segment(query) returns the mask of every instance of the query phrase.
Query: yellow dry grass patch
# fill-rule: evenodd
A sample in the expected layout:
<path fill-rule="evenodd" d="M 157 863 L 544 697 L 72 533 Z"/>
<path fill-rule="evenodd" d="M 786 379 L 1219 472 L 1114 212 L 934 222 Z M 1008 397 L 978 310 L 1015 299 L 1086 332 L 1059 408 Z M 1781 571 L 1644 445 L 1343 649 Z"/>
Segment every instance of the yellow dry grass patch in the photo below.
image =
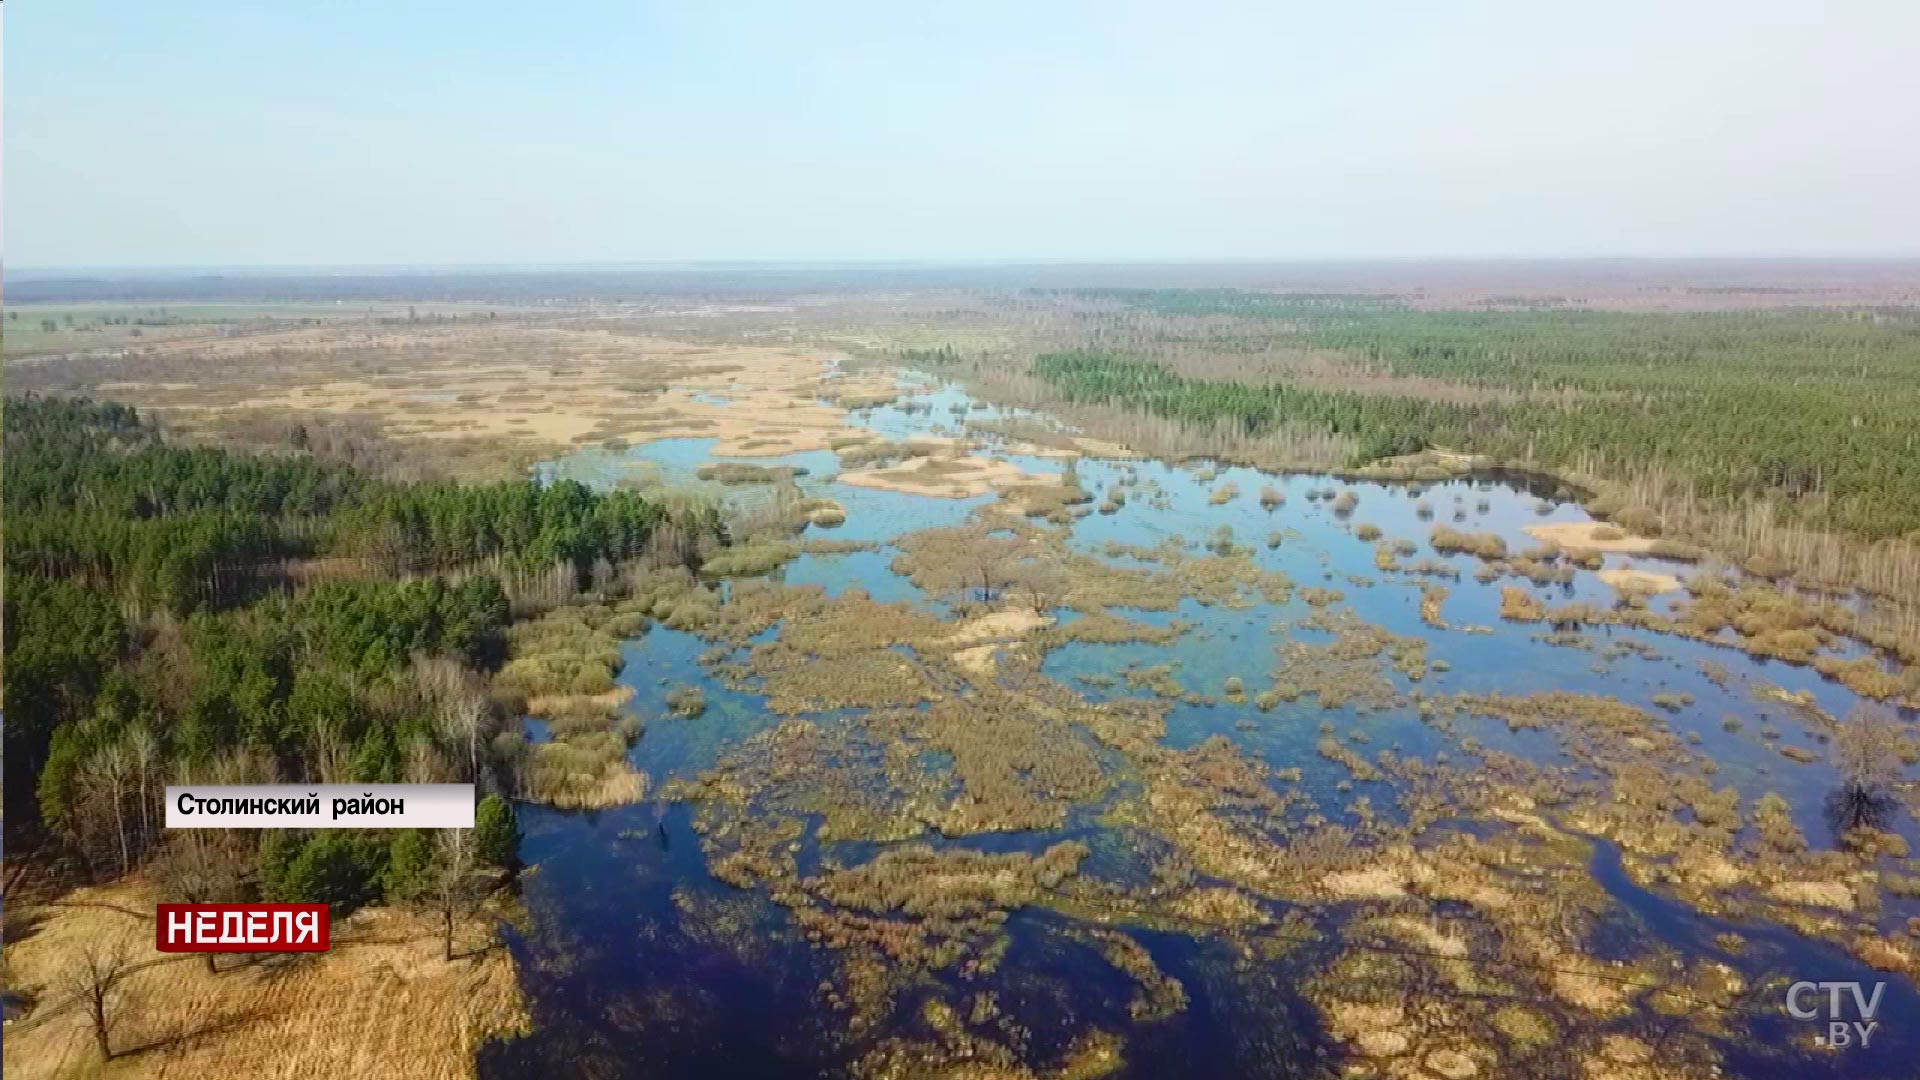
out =
<path fill-rule="evenodd" d="M 1380 920 L 1368 925 L 1428 953 L 1441 957 L 1458 959 L 1465 958 L 1470 950 L 1465 936 L 1447 933 L 1427 921 L 1409 916 L 1397 916 Z"/>
<path fill-rule="evenodd" d="M 548 717 L 576 712 L 593 711 L 613 712 L 623 706 L 635 696 L 633 686 L 621 684 L 600 694 L 546 694 L 530 697 L 526 704 L 526 712 L 538 716 Z"/>
<path fill-rule="evenodd" d="M 953 663 L 963 671 L 971 675 L 980 676 L 991 676 L 995 670 L 995 657 L 999 650 L 1006 646 L 1002 643 L 988 643 L 956 651 L 952 656 Z"/>
<path fill-rule="evenodd" d="M 878 490 L 940 498 L 970 498 L 1015 485 L 1058 482 L 1053 476 L 1028 474 L 1010 462 L 973 455 L 951 457 L 915 457 L 902 464 L 885 468 L 852 470 L 840 473 L 837 478 L 840 483 Z"/>
<path fill-rule="evenodd" d="M 1854 892 L 1846 883 L 1835 881 L 1791 881 L 1775 883 L 1767 891 L 1769 896 L 1784 903 L 1804 906 L 1829 908 L 1840 911 L 1853 911 L 1856 904 Z"/>
<path fill-rule="evenodd" d="M 1652 539 L 1627 534 L 1617 526 L 1602 522 L 1561 522 L 1526 526 L 1523 531 L 1535 540 L 1558 543 L 1562 548 L 1591 550 L 1607 553 L 1632 554 L 1645 554 L 1653 551 L 1656 542 Z"/>
<path fill-rule="evenodd" d="M 954 664 L 970 675 L 989 676 L 995 671 L 995 654 L 1036 630 L 1051 625 L 1054 620 L 1031 610 L 1015 608 L 986 614 L 963 622 L 950 634 L 939 640 L 937 644 L 957 650 L 951 655 Z"/>
<path fill-rule="evenodd" d="M 756 345 L 704 346 L 590 328 L 514 324 L 489 326 L 302 329 L 229 340 L 198 340 L 155 346 L 137 362 L 146 370 L 170 371 L 190 365 L 199 381 L 118 380 L 97 385 L 116 398 L 159 412 L 180 427 L 214 429 L 235 422 L 235 412 L 279 416 L 321 412 L 376 421 L 395 438 L 498 440 L 504 447 L 553 452 L 619 438 L 631 444 L 676 437 L 717 437 L 716 457 L 761 457 L 828 448 L 832 440 L 861 434 L 848 421 L 848 406 L 890 399 L 902 389 L 889 373 L 840 374 L 834 354 L 822 350 Z"/>
<path fill-rule="evenodd" d="M 1082 453 L 1090 457 L 1113 459 L 1136 459 L 1144 456 L 1121 443 L 1085 436 L 1076 436 L 1073 442 Z"/>
<path fill-rule="evenodd" d="M 1403 898 L 1408 895 L 1405 882 L 1405 875 L 1393 868 L 1378 866 L 1330 873 L 1322 879 L 1321 886 L 1329 895 L 1343 899 L 1366 899 L 1387 900 Z"/>
<path fill-rule="evenodd" d="M 1125 460 L 1138 459 L 1144 456 L 1117 442 L 1083 436 L 1062 435 L 1056 442 L 1044 444 L 1030 441 L 1014 441 L 1006 443 L 1001 447 L 1006 453 L 1055 460 L 1070 461 L 1087 458 Z"/>
<path fill-rule="evenodd" d="M 953 647 L 961 647 L 1022 637 L 1053 622 L 1052 618 L 1024 608 L 1013 608 L 984 615 L 965 621 L 943 640 L 943 644 Z"/>
<path fill-rule="evenodd" d="M 1051 446 L 1028 442 L 1016 442 L 1001 444 L 998 449 L 1008 454 L 1061 461 L 1075 461 L 1084 456 L 1081 452 L 1070 447 Z"/>
<path fill-rule="evenodd" d="M 486 1039 L 525 1032 L 530 1024 L 510 954 L 495 940 L 490 919 L 475 919 L 457 933 L 456 950 L 472 954 L 444 962 L 437 926 L 427 917 L 389 909 L 372 909 L 334 924 L 332 952 L 265 957 L 248 965 L 238 956 L 221 956 L 222 971 L 209 974 L 200 955 L 160 953 L 154 949 L 153 895 L 137 882 L 75 892 L 46 911 L 37 930 L 5 947 L 13 987 L 37 995 L 36 1011 L 8 1028 L 4 1044 L 5 1076 L 27 1080 L 44 1077 L 219 1078 L 275 1080 L 331 1076 L 401 1077 L 446 1080 L 473 1076 L 476 1049 Z M 63 1007 L 62 975 L 82 946 L 125 949 L 139 969 L 121 981 L 110 1006 L 114 1059 L 100 1063 L 83 1006 Z"/>
<path fill-rule="evenodd" d="M 1673 575 L 1630 568 L 1617 568 L 1598 571 L 1596 575 L 1600 580 L 1618 591 L 1648 595 L 1677 591 L 1683 586 L 1681 580 Z"/>

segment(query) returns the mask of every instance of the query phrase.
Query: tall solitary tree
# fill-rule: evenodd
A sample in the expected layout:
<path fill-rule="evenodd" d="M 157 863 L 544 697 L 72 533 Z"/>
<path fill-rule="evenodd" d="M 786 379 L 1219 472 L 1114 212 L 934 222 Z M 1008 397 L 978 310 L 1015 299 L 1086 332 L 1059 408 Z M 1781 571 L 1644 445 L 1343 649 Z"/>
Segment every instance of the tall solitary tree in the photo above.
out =
<path fill-rule="evenodd" d="M 1899 755 L 1903 742 L 1902 727 L 1882 710 L 1862 706 L 1854 711 L 1835 733 L 1830 756 L 1842 782 L 1827 798 L 1826 814 L 1830 828 L 1841 838 L 1859 829 L 1885 829 L 1899 806 L 1891 787 L 1899 779 L 1901 768 Z"/>
<path fill-rule="evenodd" d="M 454 960 L 455 925 L 470 914 L 480 895 L 474 884 L 476 865 L 471 829 L 446 829 L 439 832 L 435 845 L 435 858 L 430 885 L 425 894 L 426 901 L 441 920 L 443 936 L 443 960 Z"/>

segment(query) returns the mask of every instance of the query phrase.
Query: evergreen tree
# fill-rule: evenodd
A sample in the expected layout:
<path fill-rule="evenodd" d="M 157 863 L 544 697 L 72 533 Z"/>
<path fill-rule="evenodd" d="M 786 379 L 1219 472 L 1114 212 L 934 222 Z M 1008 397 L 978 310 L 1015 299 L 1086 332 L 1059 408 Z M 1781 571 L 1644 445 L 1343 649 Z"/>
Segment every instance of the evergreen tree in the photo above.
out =
<path fill-rule="evenodd" d="M 481 800 L 476 810 L 474 832 L 474 851 L 480 861 L 501 866 L 511 865 L 515 859 L 520 838 L 515 812 L 511 804 L 499 794 L 489 794 Z"/>
<path fill-rule="evenodd" d="M 384 895 L 389 902 L 408 902 L 420 897 L 431 887 L 433 880 L 432 870 L 435 851 L 432 835 L 425 830 L 409 829 L 400 831 L 392 842 L 386 869 L 382 879 Z"/>

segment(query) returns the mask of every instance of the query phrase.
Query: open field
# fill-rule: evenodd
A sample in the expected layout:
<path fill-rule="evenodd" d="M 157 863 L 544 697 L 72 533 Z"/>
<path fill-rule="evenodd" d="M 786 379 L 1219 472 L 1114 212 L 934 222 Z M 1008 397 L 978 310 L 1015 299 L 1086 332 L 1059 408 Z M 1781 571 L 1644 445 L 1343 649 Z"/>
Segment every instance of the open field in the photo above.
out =
<path fill-rule="evenodd" d="M 823 396 L 854 403 L 888 399 L 895 392 L 891 379 L 833 373 L 830 354 L 807 348 L 690 345 L 599 329 L 489 320 L 449 324 L 299 327 L 217 339 L 198 337 L 145 345 L 132 355 L 70 357 L 16 365 L 7 373 L 10 391 L 82 393 L 134 403 L 185 434 L 284 444 L 298 427 L 308 441 L 334 430 L 360 430 L 393 445 L 413 444 L 418 461 L 472 474 L 516 474 L 529 462 L 584 445 L 675 438 L 717 438 L 722 456 L 759 457 L 826 448 L 833 438 L 850 434 L 845 406 L 822 401 Z"/>
<path fill-rule="evenodd" d="M 5 1073 L 23 1080 L 93 1077 L 279 1077 L 348 1076 L 467 1077 L 480 1042 L 525 1031 L 527 1017 L 511 957 L 496 939 L 491 919 L 474 919 L 461 930 L 461 956 L 443 960 L 439 928 L 430 918 L 383 909 L 334 924 L 332 952 L 271 957 L 221 956 L 217 972 L 208 970 L 203 957 L 155 951 L 152 891 L 131 880 L 110 887 L 77 890 L 21 921 L 6 949 L 9 988 L 39 999 L 31 1020 L 9 1025 L 5 1040 Z M 63 982 L 84 952 L 125 964 L 129 973 L 115 982 L 110 999 L 112 1059 L 100 1060 L 85 1006 Z"/>

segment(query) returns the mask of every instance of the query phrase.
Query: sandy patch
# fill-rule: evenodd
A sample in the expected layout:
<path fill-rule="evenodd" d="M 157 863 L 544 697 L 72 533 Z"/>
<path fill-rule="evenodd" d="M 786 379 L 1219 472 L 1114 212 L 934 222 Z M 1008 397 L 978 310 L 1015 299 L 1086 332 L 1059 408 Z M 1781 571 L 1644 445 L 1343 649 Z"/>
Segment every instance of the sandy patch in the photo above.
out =
<path fill-rule="evenodd" d="M 1596 575 L 1603 582 L 1619 591 L 1653 595 L 1681 590 L 1682 581 L 1673 575 L 1630 568 L 1615 568 L 1598 571 Z"/>
<path fill-rule="evenodd" d="M 1076 436 L 1074 442 L 1080 451 L 1090 457 L 1116 459 L 1133 459 L 1142 457 L 1142 455 L 1121 443 L 1084 436 Z"/>
<path fill-rule="evenodd" d="M 1053 460 L 1070 461 L 1086 457 L 1106 459 L 1137 459 L 1142 456 L 1120 443 L 1080 436 L 1066 436 L 1058 443 L 1045 444 L 1028 441 L 1014 441 L 1003 444 L 1002 448 L 1006 453 L 1023 456 L 1030 456 Z"/>
<path fill-rule="evenodd" d="M 1043 445 L 1027 442 L 1009 442 L 998 447 L 1001 451 L 1011 455 L 1026 456 L 1059 461 L 1075 461 L 1084 456 L 1078 449 Z"/>
<path fill-rule="evenodd" d="M 957 649 L 952 655 L 953 662 L 963 670 L 976 675 L 990 675 L 994 669 L 996 652 L 1014 643 L 1034 630 L 1051 624 L 1055 620 L 1026 609 L 1009 609 L 977 617 L 960 624 L 952 633 L 940 640 L 938 644 Z"/>
<path fill-rule="evenodd" d="M 1048 482 L 1052 477 L 1029 475 L 1012 463 L 973 455 L 956 457 L 917 457 L 899 465 L 884 468 L 851 470 L 839 473 L 838 482 L 860 487 L 933 497 L 966 498 L 987 494 L 1000 488 L 1023 484 Z"/>
<path fill-rule="evenodd" d="M 1564 548 L 1593 550 L 1606 553 L 1645 554 L 1652 551 L 1655 543 L 1654 539 L 1629 535 L 1616 526 L 1601 522 L 1569 522 L 1529 525 L 1522 531 L 1537 541 L 1558 543 Z"/>
<path fill-rule="evenodd" d="M 1016 608 L 990 613 L 964 622 L 951 634 L 942 640 L 948 646 L 969 646 L 990 641 L 1003 641 L 1024 636 L 1034 630 L 1051 624 L 1053 619 L 1028 609 Z"/>
<path fill-rule="evenodd" d="M 995 657 L 999 650 L 1007 646 L 1003 643 L 990 643 L 959 650 L 951 656 L 955 665 L 971 675 L 989 676 L 995 671 Z"/>

